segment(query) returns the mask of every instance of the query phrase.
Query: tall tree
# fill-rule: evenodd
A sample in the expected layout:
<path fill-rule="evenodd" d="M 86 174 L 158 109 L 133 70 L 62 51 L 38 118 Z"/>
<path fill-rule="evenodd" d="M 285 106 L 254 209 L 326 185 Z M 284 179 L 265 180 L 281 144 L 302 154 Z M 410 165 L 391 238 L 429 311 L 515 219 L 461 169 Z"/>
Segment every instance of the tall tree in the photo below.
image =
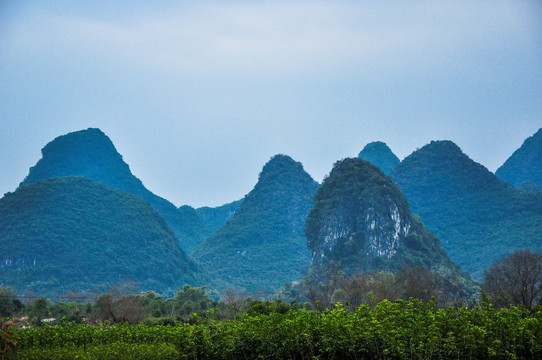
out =
<path fill-rule="evenodd" d="M 485 271 L 484 277 L 483 288 L 489 298 L 495 305 L 504 307 L 511 304 L 518 305 L 523 305 L 526 309 L 531 309 L 536 305 L 542 304 L 542 252 L 532 252 L 529 250 L 519 250 L 493 263 L 491 267 Z"/>

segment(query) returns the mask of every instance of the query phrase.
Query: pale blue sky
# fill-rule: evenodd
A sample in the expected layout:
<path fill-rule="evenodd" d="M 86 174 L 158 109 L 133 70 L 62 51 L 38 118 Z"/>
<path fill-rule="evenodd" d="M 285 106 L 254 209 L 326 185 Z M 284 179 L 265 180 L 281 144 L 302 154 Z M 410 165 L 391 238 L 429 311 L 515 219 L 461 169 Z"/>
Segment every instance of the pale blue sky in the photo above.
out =
<path fill-rule="evenodd" d="M 40 149 L 59 134 L 98 126 L 110 137 L 134 173 L 152 191 L 178 205 L 213 206 L 236 200 L 251 190 L 263 165 L 275 154 L 284 153 L 303 163 L 306 170 L 319 182 L 329 172 L 335 160 L 357 155 L 366 143 L 377 140 L 386 142 L 401 159 L 432 140 L 448 139 L 457 143 L 472 159 L 495 171 L 522 142 L 542 127 L 542 8 L 539 1 L 242 1 L 145 2 L 141 1 L 7 1 L 0 3 L 0 193 L 14 190 L 41 156 Z"/>

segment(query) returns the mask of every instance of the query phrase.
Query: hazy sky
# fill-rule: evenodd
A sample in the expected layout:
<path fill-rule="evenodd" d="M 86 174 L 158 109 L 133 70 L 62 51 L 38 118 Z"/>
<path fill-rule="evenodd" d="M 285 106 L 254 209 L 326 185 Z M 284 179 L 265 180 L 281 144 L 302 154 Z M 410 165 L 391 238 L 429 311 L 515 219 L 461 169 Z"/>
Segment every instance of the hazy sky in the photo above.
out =
<path fill-rule="evenodd" d="M 40 149 L 60 134 L 97 126 L 109 136 L 134 173 L 152 191 L 177 205 L 214 206 L 242 198 L 255 184 L 262 167 L 274 154 L 285 153 L 301 163 L 318 182 L 330 171 L 335 160 L 356 155 L 369 141 L 385 141 L 400 159 L 433 140 L 450 139 L 472 158 L 494 172 L 523 141 L 542 127 L 542 8 L 539 1 L 504 0 L 474 1 L 306 1 L 5 1 L 0 2 L 0 194 L 14 190 L 41 156 Z"/>

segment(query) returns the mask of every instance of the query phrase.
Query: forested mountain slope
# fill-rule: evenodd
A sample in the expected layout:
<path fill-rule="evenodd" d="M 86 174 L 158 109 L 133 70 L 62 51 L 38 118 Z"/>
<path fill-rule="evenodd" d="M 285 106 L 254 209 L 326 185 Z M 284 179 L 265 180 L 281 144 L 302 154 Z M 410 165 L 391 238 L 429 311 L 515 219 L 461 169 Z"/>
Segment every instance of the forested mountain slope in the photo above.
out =
<path fill-rule="evenodd" d="M 153 207 L 138 197 L 112 188 L 87 177 L 57 177 L 22 186 L 14 192 L 6 194 L 0 201 L 0 283 L 21 291 L 30 290 L 40 295 L 63 295 L 65 291 L 107 291 L 109 287 L 128 280 L 134 280 L 140 289 L 173 294 L 176 288 L 185 284 L 200 285 L 208 283 L 210 278 L 185 254 L 169 226 Z"/>
<path fill-rule="evenodd" d="M 438 237 L 451 258 L 477 279 L 481 279 L 484 270 L 495 260 L 517 249 L 528 248 L 535 250 L 542 250 L 542 194 L 530 193 L 516 189 L 498 178 L 484 167 L 468 158 L 457 145 L 450 141 L 434 141 L 405 158 L 391 173 L 391 177 L 407 197 L 413 212 L 418 214 L 426 227 Z"/>
<path fill-rule="evenodd" d="M 235 213 L 239 208 L 243 200 L 238 200 L 233 202 L 225 204 L 221 206 L 215 207 L 202 207 L 195 210 L 206 231 L 206 235 L 208 236 L 223 226 L 232 218 Z"/>
<path fill-rule="evenodd" d="M 515 151 L 495 173 L 501 179 L 515 186 L 523 184 L 533 184 L 537 185 L 537 190 L 542 190 L 542 127 L 532 136 L 526 139 L 520 148 Z"/>
<path fill-rule="evenodd" d="M 276 155 L 264 166 L 256 186 L 243 200 L 239 208 L 230 221 L 212 235 L 192 254 L 211 274 L 215 274 L 236 286 L 250 291 L 261 290 L 274 290 L 288 282 L 301 279 L 309 264 L 310 258 L 303 232 L 306 216 L 313 204 L 312 199 L 318 185 L 304 170 L 301 164 L 284 155 Z"/>

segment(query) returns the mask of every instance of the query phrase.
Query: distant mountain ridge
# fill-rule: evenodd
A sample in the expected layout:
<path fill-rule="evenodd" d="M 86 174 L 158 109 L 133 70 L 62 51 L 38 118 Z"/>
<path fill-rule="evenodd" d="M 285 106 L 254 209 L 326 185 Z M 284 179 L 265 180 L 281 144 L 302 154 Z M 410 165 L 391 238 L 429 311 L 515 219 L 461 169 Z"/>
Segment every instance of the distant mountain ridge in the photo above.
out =
<path fill-rule="evenodd" d="M 523 184 L 525 189 L 530 190 L 542 190 L 542 127 L 534 135 L 526 139 L 520 148 L 515 151 L 495 173 L 499 178 L 515 186 L 519 186 Z M 536 187 L 531 186 L 535 183 Z"/>
<path fill-rule="evenodd" d="M 369 162 L 378 167 L 388 176 L 395 166 L 396 166 L 400 163 L 399 159 L 384 142 L 376 141 L 377 142 L 372 142 L 366 145 L 363 149 L 358 155 L 357 157 Z"/>
<path fill-rule="evenodd" d="M 446 280 L 448 288 L 454 288 L 454 293 L 461 293 L 462 297 L 469 298 L 476 288 L 473 279 L 448 258 L 438 239 L 428 231 L 411 215 L 408 202 L 399 189 L 379 168 L 359 158 L 349 158 L 337 162 L 318 190 L 314 198 L 315 204 L 307 218 L 305 231 L 312 256 L 312 273 L 317 279 L 324 278 L 337 267 L 347 275 L 354 275 L 360 272 L 383 271 L 397 272 L 406 265 L 418 264 L 430 269 L 441 275 Z"/>
<path fill-rule="evenodd" d="M 419 214 L 421 220 L 440 240 L 450 257 L 476 278 L 481 279 L 484 269 L 497 259 L 508 253 L 521 248 L 530 248 L 534 250 L 542 250 L 542 194 L 529 193 L 516 189 L 498 178 L 484 167 L 468 158 L 457 145 L 450 141 L 434 141 L 406 157 L 391 173 L 391 177 L 407 197 L 413 212 Z"/>
<path fill-rule="evenodd" d="M 308 268 L 310 257 L 303 231 L 306 216 L 313 204 L 312 199 L 318 185 L 304 170 L 301 164 L 285 155 L 275 155 L 264 167 L 254 188 L 243 200 L 238 210 L 228 222 L 214 233 L 194 251 L 193 256 L 208 271 L 238 287 L 253 291 L 259 290 L 272 291 L 287 283 L 300 279 Z"/>
<path fill-rule="evenodd" d="M 184 250 L 190 253 L 203 239 L 204 229 L 194 209 L 186 207 L 178 209 L 170 202 L 154 194 L 144 187 L 141 181 L 132 174 L 129 168 L 115 148 L 112 142 L 101 130 L 94 128 L 70 133 L 56 138 L 45 146 L 42 150 L 42 158 L 30 169 L 29 173 L 20 186 L 55 177 L 72 176 L 86 176 L 99 181 L 116 189 L 122 190 L 139 197 L 151 204 L 166 220 L 177 236 Z"/>
<path fill-rule="evenodd" d="M 202 285 L 209 283 L 210 279 L 195 262 L 187 257 L 170 228 L 154 208 L 140 198 L 86 177 L 56 177 L 21 186 L 15 192 L 6 194 L 0 201 L 0 286 L 8 285 L 20 291 L 30 290 L 40 295 L 62 295 L 67 291 L 79 291 L 102 292 L 125 281 L 135 281 L 139 289 L 172 294 L 185 284 Z"/>
<path fill-rule="evenodd" d="M 225 225 L 233 216 L 239 208 L 243 200 L 238 200 L 233 202 L 229 203 L 216 207 L 202 207 L 195 210 L 206 231 L 206 236 L 210 235 L 221 227 Z"/>

